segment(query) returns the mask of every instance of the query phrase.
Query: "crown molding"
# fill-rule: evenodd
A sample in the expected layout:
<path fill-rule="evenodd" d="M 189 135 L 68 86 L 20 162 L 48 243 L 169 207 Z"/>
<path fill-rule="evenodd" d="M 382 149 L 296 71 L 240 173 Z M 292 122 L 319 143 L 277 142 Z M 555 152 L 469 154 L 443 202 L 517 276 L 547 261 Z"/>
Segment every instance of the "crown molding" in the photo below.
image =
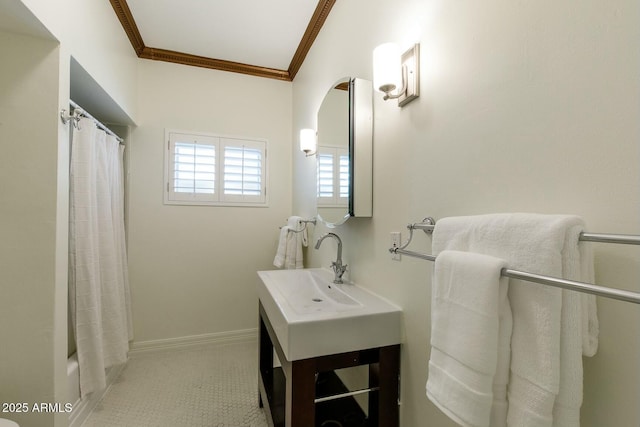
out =
<path fill-rule="evenodd" d="M 318 4 L 303 36 L 287 70 L 291 80 L 293 80 L 302 65 L 305 58 L 314 42 L 336 1 L 337 0 L 320 0 Z"/>
<path fill-rule="evenodd" d="M 158 48 L 146 47 L 126 0 L 109 0 L 134 50 L 139 58 L 162 61 L 244 74 L 287 81 L 291 81 L 294 79 L 336 0 L 320 0 L 287 70 L 283 70 L 200 56 Z"/>
<path fill-rule="evenodd" d="M 145 47 L 144 43 L 135 21 L 126 0 L 109 0 L 124 30 L 127 35 L 134 50 L 139 57 Z"/>
<path fill-rule="evenodd" d="M 239 73 L 287 81 L 291 80 L 287 71 L 223 60 L 199 56 L 168 50 L 155 48 L 145 47 L 142 52 L 138 55 L 141 58 L 207 68 L 223 71 Z"/>

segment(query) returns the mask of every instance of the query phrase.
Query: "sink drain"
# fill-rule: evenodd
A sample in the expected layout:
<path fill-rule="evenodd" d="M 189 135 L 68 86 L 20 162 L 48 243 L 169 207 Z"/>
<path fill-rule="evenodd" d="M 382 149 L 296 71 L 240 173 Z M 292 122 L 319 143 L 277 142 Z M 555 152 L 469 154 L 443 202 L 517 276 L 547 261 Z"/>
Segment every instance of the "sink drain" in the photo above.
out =
<path fill-rule="evenodd" d="M 319 298 L 313 298 L 312 301 L 315 302 L 322 302 L 323 300 Z"/>

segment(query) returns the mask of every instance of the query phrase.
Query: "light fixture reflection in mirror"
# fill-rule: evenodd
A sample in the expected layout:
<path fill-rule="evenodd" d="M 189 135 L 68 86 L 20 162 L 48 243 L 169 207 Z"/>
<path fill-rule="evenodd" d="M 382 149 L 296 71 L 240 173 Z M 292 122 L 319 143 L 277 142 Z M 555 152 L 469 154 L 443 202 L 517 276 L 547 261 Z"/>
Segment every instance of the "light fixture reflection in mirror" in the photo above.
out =
<path fill-rule="evenodd" d="M 419 96 L 419 44 L 415 44 L 412 48 L 401 54 L 398 46 L 393 43 L 385 43 L 376 47 L 373 52 L 374 89 L 385 94 L 383 100 L 394 99 L 398 99 L 398 106 L 402 107 Z"/>

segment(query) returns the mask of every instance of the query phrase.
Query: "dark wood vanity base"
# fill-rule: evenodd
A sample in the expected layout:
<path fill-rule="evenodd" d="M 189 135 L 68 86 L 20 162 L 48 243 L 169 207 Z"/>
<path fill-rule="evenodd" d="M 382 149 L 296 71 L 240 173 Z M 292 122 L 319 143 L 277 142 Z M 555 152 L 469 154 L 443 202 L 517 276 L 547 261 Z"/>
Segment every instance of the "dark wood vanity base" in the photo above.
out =
<path fill-rule="evenodd" d="M 325 415 L 317 416 L 335 409 L 337 400 L 315 403 L 316 399 L 324 397 L 324 393 L 335 394 L 345 392 L 333 370 L 369 364 L 369 388 L 377 390 L 369 392 L 368 405 L 368 419 L 362 420 L 363 414 L 358 416 L 359 408 L 355 402 L 342 402 L 342 408 L 347 407 L 356 423 L 364 420 L 363 426 L 372 427 L 399 427 L 398 393 L 399 387 L 400 344 L 292 361 L 287 360 L 262 305 L 259 303 L 259 404 L 264 407 L 270 427 L 320 427 L 318 420 L 327 419 Z M 274 367 L 273 352 L 274 348 L 282 366 Z M 317 378 L 327 379 L 324 387 L 316 387 Z M 325 422 L 325 427 L 335 427 L 339 424 Z M 337 386 L 328 386 L 330 382 Z"/>

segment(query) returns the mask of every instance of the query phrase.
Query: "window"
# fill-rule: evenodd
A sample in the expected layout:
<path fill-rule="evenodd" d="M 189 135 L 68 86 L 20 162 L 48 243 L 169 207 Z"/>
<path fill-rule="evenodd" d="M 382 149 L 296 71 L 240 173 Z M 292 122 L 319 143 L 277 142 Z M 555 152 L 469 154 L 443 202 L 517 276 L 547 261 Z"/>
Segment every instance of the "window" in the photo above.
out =
<path fill-rule="evenodd" d="M 266 140 L 229 137 L 203 134 L 195 134 L 167 131 L 167 158 L 165 164 L 165 177 L 166 183 L 165 204 L 190 204 L 244 206 L 266 206 Z"/>
<path fill-rule="evenodd" d="M 321 146 L 317 150 L 317 198 L 319 206 L 330 207 L 340 207 L 348 205 L 349 195 L 349 154 L 346 148 Z"/>

